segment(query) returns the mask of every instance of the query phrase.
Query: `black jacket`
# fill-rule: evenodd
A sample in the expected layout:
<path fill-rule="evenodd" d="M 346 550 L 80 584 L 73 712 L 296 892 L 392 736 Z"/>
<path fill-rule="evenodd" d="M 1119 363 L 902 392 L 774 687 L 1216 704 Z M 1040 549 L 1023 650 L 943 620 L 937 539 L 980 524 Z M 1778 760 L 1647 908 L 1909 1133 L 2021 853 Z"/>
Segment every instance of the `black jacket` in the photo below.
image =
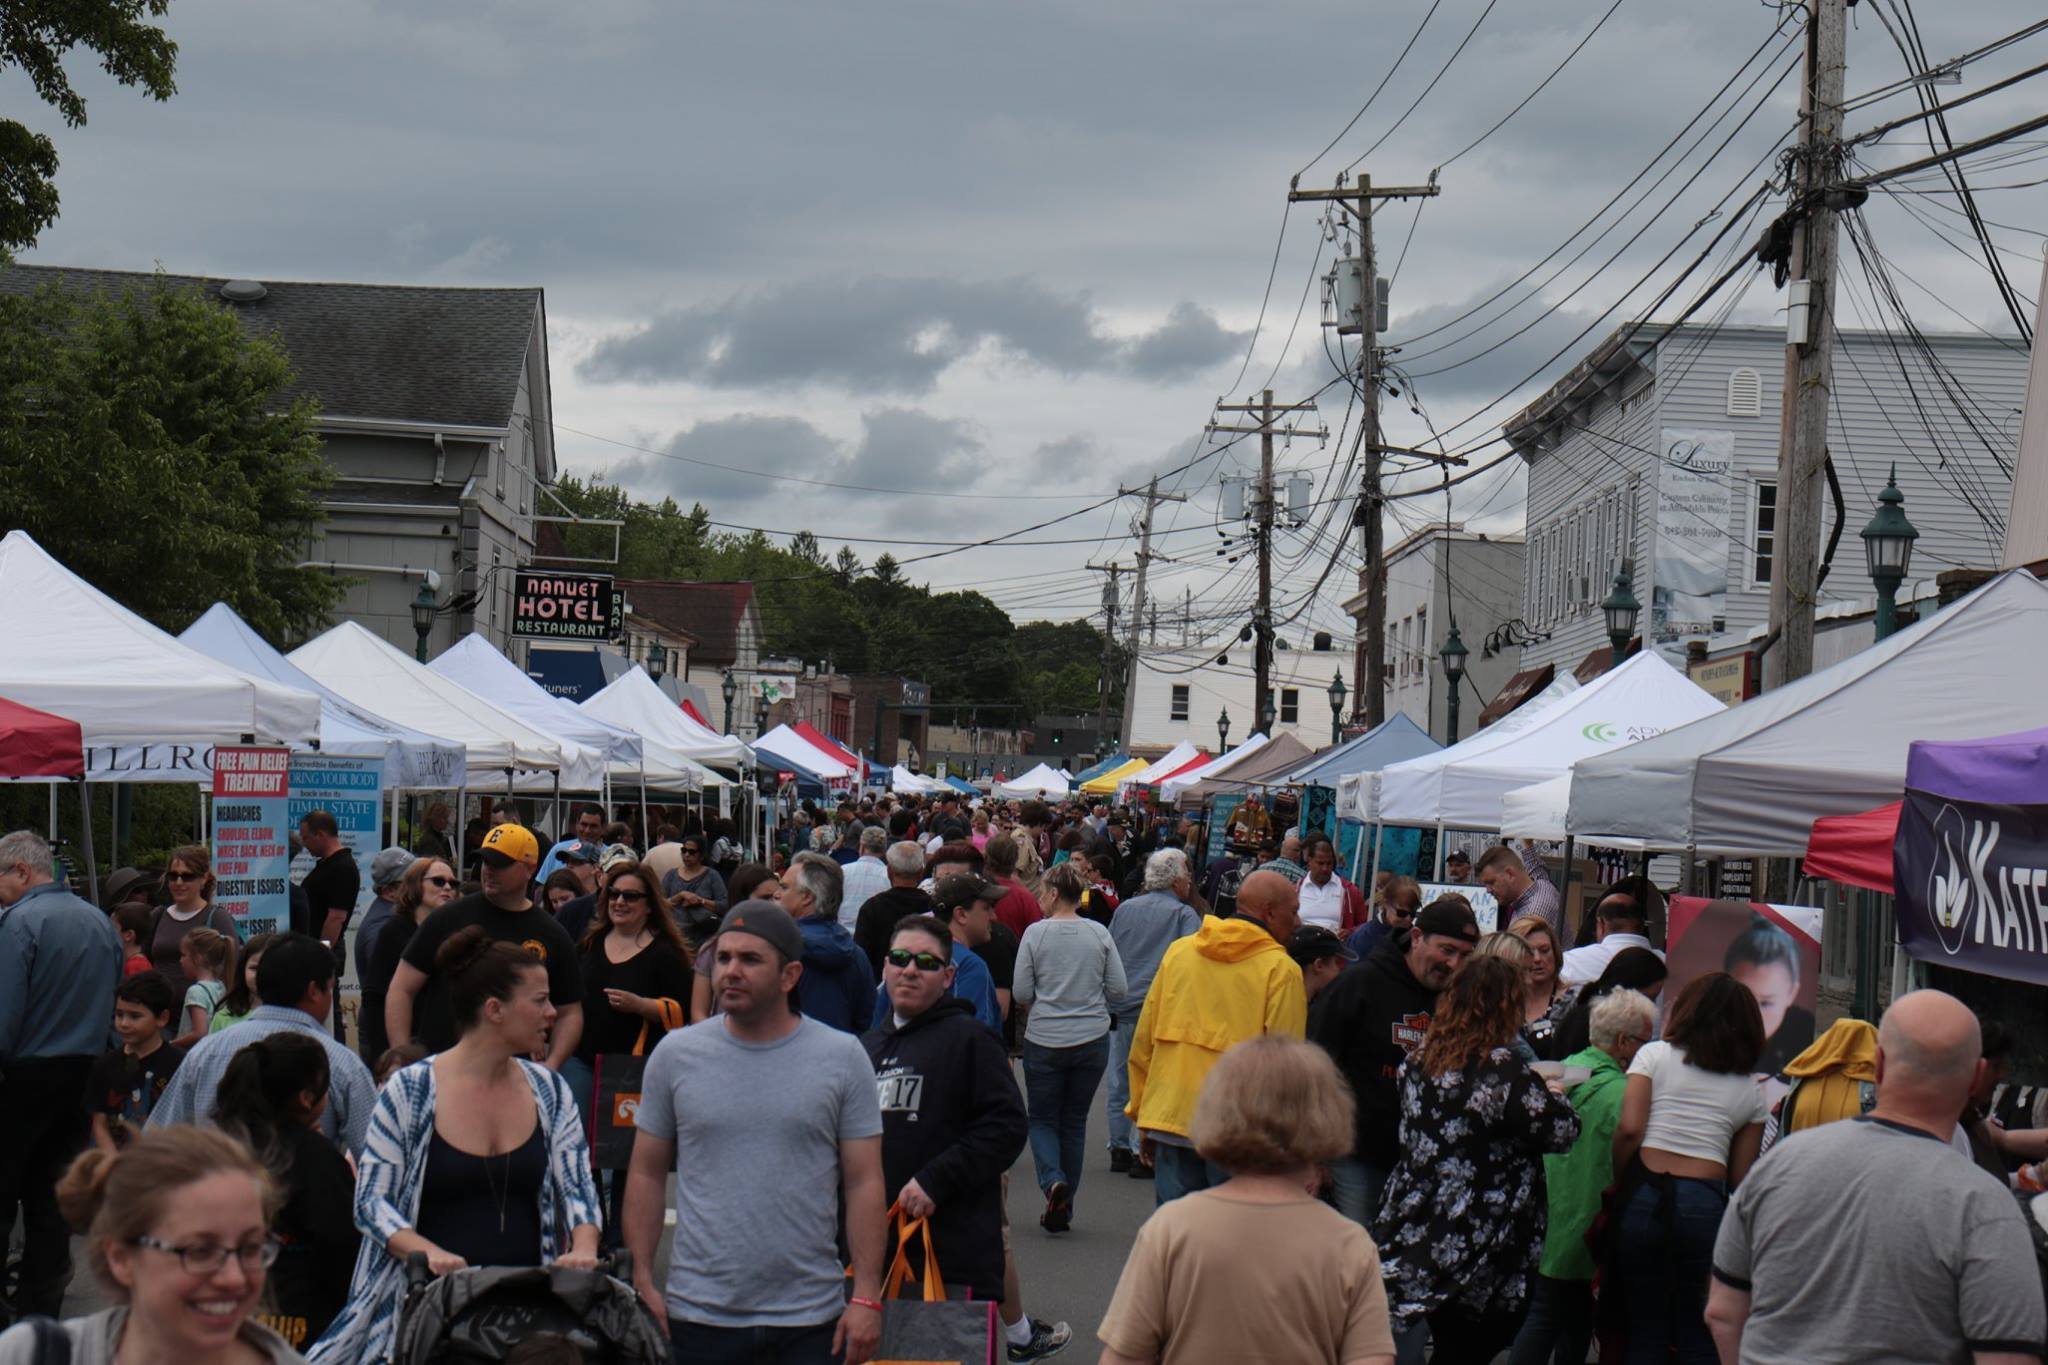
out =
<path fill-rule="evenodd" d="M 976 1019 L 970 1002 L 949 995 L 898 1030 L 891 1014 L 862 1038 L 876 1072 L 883 1123 L 882 1146 L 886 1183 L 891 1201 L 914 1178 L 937 1206 L 930 1222 L 938 1263 L 946 1283 L 969 1286 L 977 1299 L 1001 1300 L 1004 1267 L 1000 1178 L 1022 1152 L 1028 1132 L 1025 1108 L 1000 1040 Z"/>
<path fill-rule="evenodd" d="M 1405 931 L 1386 937 L 1366 960 L 1343 972 L 1318 995 L 1308 1017 L 1307 1037 L 1330 1053 L 1353 1090 L 1356 1101 L 1356 1143 L 1354 1156 L 1371 1166 L 1390 1171 L 1399 1158 L 1400 1109 L 1397 1076 L 1402 1061 L 1423 1043 L 1437 994 L 1415 978 L 1405 961 L 1410 935 Z"/>

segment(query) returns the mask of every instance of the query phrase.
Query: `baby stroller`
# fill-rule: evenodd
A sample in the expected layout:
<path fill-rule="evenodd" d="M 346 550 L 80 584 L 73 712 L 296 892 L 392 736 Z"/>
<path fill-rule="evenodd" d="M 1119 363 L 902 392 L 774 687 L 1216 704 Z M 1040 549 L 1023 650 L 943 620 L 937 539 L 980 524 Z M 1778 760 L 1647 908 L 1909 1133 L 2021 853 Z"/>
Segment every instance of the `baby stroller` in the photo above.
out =
<path fill-rule="evenodd" d="M 427 1365 L 428 1361 L 500 1365 L 516 1347 L 542 1333 L 556 1334 L 581 1349 L 584 1361 L 622 1365 L 669 1365 L 670 1350 L 631 1286 L 630 1255 L 622 1249 L 590 1271 L 559 1268 L 484 1267 L 460 1270 L 436 1279 L 428 1273 L 425 1255 L 416 1253 L 407 1260 L 408 1285 L 393 1346 L 392 1365 Z"/>

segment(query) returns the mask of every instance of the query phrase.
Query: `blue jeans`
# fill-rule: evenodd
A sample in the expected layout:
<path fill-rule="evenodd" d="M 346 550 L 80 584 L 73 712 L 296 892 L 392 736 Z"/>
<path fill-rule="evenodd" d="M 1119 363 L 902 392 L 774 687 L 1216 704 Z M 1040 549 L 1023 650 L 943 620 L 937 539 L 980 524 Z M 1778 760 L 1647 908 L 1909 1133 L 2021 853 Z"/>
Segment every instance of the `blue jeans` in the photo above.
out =
<path fill-rule="evenodd" d="M 810 1327 L 717 1327 L 669 1318 L 671 1351 L 674 1365 L 836 1365 L 842 1357 L 831 1349 L 837 1322 Z"/>
<path fill-rule="evenodd" d="M 1715 1365 L 1719 1358 L 1704 1320 L 1714 1244 L 1727 1199 L 1725 1182 L 1651 1176 L 1631 1197 L 1624 1209 L 1616 1243 L 1629 1339 L 1627 1365 L 1662 1365 L 1674 1350 L 1679 1365 Z"/>
<path fill-rule="evenodd" d="M 1229 1178 L 1228 1173 L 1208 1162 L 1195 1149 L 1155 1141 L 1153 1145 L 1155 1196 L 1155 1208 L 1186 1194 L 1219 1185 Z"/>
<path fill-rule="evenodd" d="M 1513 1346 L 1507 1365 L 1584 1365 L 1594 1332 L 1592 1284 L 1589 1280 L 1562 1280 L 1536 1274 L 1531 1281 L 1527 1316 Z"/>
<path fill-rule="evenodd" d="M 1069 1201 L 1077 1189 L 1085 1159 L 1088 1112 L 1107 1065 L 1110 1038 L 1107 1033 L 1089 1042 L 1070 1047 L 1048 1047 L 1025 1040 L 1023 1056 L 1030 1143 L 1039 1186 L 1048 1193 L 1056 1183 L 1067 1184 Z"/>
<path fill-rule="evenodd" d="M 1137 1137 L 1134 1124 L 1125 1114 L 1129 1099 L 1128 1059 L 1139 1012 L 1134 1009 L 1118 1016 L 1111 1033 L 1106 1092 L 1106 1118 L 1110 1150 L 1136 1151 Z"/>
<path fill-rule="evenodd" d="M 1356 1157 L 1344 1157 L 1328 1162 L 1328 1169 L 1331 1176 L 1331 1202 L 1339 1213 L 1370 1230 L 1374 1221 L 1390 1171 L 1369 1165 Z"/>

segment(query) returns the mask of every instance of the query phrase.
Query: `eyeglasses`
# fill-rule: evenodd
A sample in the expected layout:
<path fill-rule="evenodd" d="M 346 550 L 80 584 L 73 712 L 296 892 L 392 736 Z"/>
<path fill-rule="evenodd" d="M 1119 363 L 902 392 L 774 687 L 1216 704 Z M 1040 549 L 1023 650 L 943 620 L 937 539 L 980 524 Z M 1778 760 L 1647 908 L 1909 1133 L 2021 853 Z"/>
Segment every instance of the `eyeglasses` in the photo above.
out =
<path fill-rule="evenodd" d="M 211 1243 L 177 1246 L 149 1236 L 139 1236 L 130 1240 L 133 1246 L 175 1255 L 184 1271 L 195 1276 L 207 1276 L 218 1272 L 232 1253 L 246 1272 L 268 1267 L 275 1263 L 280 1252 L 280 1242 L 273 1237 L 231 1248 Z"/>
<path fill-rule="evenodd" d="M 901 969 L 914 965 L 922 972 L 939 972 L 949 965 L 947 961 L 935 954 L 927 952 L 914 953 L 903 949 L 891 949 L 886 956 L 887 964 Z"/>
<path fill-rule="evenodd" d="M 202 880 L 202 873 L 171 871 L 165 874 L 165 880 L 176 882 L 195 881 Z"/>
<path fill-rule="evenodd" d="M 630 904 L 642 902 L 649 898 L 644 891 L 637 890 L 613 889 L 608 893 L 611 900 Z"/>
<path fill-rule="evenodd" d="M 451 877 L 430 877 L 423 878 L 424 883 L 438 888 L 449 889 L 458 888 L 459 882 Z"/>

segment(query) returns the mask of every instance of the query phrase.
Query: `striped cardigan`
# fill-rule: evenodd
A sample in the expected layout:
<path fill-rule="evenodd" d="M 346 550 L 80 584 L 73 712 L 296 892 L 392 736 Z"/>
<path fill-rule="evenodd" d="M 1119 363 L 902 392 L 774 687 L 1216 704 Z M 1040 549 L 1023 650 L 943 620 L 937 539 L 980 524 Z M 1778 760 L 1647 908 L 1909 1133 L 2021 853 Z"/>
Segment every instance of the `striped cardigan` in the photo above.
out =
<path fill-rule="evenodd" d="M 363 1237 L 346 1305 L 306 1357 L 315 1365 L 365 1365 L 390 1358 L 405 1293 L 405 1266 L 385 1248 L 392 1235 L 415 1226 L 434 1124 L 436 1091 L 432 1058 L 401 1069 L 384 1085 L 359 1159 L 353 1218 Z M 534 1092 L 541 1127 L 547 1135 L 548 1165 L 539 1196 L 543 1263 L 567 1251 L 574 1227 L 600 1225 L 599 1200 L 578 1108 L 568 1085 L 557 1074 L 529 1061 L 518 1062 Z"/>

